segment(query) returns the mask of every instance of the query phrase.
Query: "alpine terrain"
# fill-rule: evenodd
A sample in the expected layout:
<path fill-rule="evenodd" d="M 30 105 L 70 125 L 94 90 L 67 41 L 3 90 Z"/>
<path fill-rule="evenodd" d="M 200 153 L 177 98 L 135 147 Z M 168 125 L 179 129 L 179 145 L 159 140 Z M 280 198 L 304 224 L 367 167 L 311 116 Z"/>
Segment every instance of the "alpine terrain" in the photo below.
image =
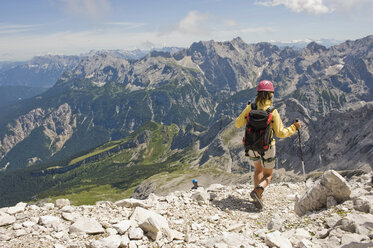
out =
<path fill-rule="evenodd" d="M 228 183 L 238 182 L 242 174 L 251 170 L 242 145 L 243 129 L 234 128 L 234 120 L 256 95 L 256 84 L 262 80 L 271 80 L 275 87 L 275 99 L 274 106 L 279 112 L 285 125 L 289 127 L 298 117 L 303 123 L 301 134 L 303 155 L 307 172 L 313 171 L 358 169 L 371 170 L 373 154 L 373 137 L 370 129 L 373 119 L 373 35 L 358 40 L 345 42 L 328 48 L 313 42 L 301 50 L 288 47 L 280 48 L 269 43 L 246 44 L 240 37 L 227 42 L 204 41 L 193 43 L 189 48 L 173 51 L 153 51 L 139 59 L 127 59 L 112 52 L 102 51 L 82 58 L 72 66 L 63 71 L 55 84 L 39 95 L 10 104 L 0 112 L 0 155 L 1 205 L 8 206 L 21 201 L 38 200 L 49 197 L 53 200 L 64 197 L 75 200 L 74 204 L 90 204 L 103 199 L 115 201 L 132 195 L 144 199 L 152 193 L 160 193 L 163 182 L 175 182 L 167 185 L 172 189 L 181 188 L 194 177 L 204 177 L 210 182 L 217 180 Z M 298 135 L 277 142 L 277 167 L 297 173 L 301 171 Z"/>
<path fill-rule="evenodd" d="M 281 181 L 270 185 L 264 194 L 265 208 L 258 212 L 248 197 L 253 187 L 248 183 L 231 185 L 213 184 L 206 188 L 201 187 L 195 190 L 176 191 L 164 196 L 152 194 L 145 200 L 123 199 L 116 201 L 99 201 L 93 205 L 72 206 L 68 199 L 61 199 L 48 203 L 29 204 L 20 202 L 13 206 L 0 209 L 0 245 L 5 248 L 16 247 L 50 247 L 57 248 L 78 247 L 97 248 L 142 247 L 183 247 L 190 248 L 209 247 L 230 247 L 234 248 L 251 247 L 287 247 L 325 248 L 334 247 L 373 247 L 373 204 L 371 176 L 358 171 L 345 173 L 342 176 L 333 170 L 329 170 L 316 180 L 316 175 L 310 176 L 306 183 L 296 181 L 298 176 L 283 172 Z"/>

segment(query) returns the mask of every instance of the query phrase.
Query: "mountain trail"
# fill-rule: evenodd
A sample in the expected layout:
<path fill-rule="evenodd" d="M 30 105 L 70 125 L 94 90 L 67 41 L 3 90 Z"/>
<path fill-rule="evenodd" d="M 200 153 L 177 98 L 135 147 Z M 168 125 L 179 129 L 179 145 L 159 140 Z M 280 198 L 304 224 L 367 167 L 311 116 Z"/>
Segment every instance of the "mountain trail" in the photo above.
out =
<path fill-rule="evenodd" d="M 15 206 L 0 209 L 0 247 L 52 247 L 57 248 L 90 247 L 94 248 L 109 247 L 223 247 L 373 247 L 373 193 L 370 174 L 365 174 L 345 179 L 334 171 L 327 171 L 316 181 L 310 179 L 306 182 L 282 182 L 270 184 L 264 191 L 264 210 L 258 211 L 254 206 L 249 196 L 253 186 L 249 184 L 223 185 L 214 183 L 205 189 L 201 187 L 196 190 L 176 191 L 164 196 L 150 194 L 146 200 L 126 199 L 115 202 L 103 201 L 91 206 L 71 206 L 68 199 L 60 199 L 53 203 L 45 203 L 41 206 L 19 203 Z M 323 203 L 315 210 L 311 209 L 315 203 Z M 299 214 L 301 208 L 306 212 Z M 339 200 L 346 196 L 346 200 Z M 338 190 L 343 188 L 343 192 Z"/>

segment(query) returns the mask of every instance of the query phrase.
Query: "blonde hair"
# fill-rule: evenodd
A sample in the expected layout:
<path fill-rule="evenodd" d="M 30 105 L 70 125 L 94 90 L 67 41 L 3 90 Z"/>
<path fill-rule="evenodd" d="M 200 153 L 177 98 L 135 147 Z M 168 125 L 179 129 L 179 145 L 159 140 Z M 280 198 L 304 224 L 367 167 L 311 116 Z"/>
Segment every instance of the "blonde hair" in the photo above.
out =
<path fill-rule="evenodd" d="M 257 95 L 255 99 L 255 103 L 258 105 L 264 105 L 266 100 L 272 100 L 274 94 L 272 93 L 274 92 L 266 91 L 259 91 L 258 90 Z"/>

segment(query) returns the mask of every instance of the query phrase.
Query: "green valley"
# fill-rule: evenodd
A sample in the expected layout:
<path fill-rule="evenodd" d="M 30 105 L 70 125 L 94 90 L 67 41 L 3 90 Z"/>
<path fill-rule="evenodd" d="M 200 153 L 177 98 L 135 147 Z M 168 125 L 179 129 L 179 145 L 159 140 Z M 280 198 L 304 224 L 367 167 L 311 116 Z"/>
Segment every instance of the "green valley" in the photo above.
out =
<path fill-rule="evenodd" d="M 196 156 L 193 151 L 171 151 L 170 148 L 173 138 L 178 131 L 177 125 L 165 126 L 152 122 L 148 122 L 125 139 L 109 142 L 90 151 L 62 162 L 33 167 L 25 169 L 0 173 L 0 179 L 5 187 L 1 187 L 1 206 L 10 205 L 22 200 L 37 200 L 49 197 L 56 198 L 66 197 L 70 199 L 76 204 L 92 204 L 96 201 L 105 199 L 110 200 L 122 199 L 131 195 L 135 187 L 145 179 L 158 173 L 179 171 L 188 167 L 188 157 Z"/>

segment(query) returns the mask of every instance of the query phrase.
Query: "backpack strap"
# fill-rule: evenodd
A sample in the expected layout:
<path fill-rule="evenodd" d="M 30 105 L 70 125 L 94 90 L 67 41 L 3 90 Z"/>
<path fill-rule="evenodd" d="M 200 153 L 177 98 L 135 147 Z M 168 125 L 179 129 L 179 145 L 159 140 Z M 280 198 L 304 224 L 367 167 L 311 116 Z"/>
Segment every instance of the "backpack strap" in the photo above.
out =
<path fill-rule="evenodd" d="M 269 113 L 270 113 L 274 111 L 275 109 L 276 108 L 272 105 L 266 110 L 268 114 Z"/>
<path fill-rule="evenodd" d="M 251 110 L 256 110 L 257 108 L 257 106 L 255 102 L 253 103 L 251 103 Z"/>
<path fill-rule="evenodd" d="M 275 109 L 276 108 L 272 105 L 266 110 L 268 114 L 269 113 L 270 113 L 274 111 Z M 253 103 L 251 103 L 251 110 L 256 110 L 257 108 L 257 106 L 255 102 Z"/>

